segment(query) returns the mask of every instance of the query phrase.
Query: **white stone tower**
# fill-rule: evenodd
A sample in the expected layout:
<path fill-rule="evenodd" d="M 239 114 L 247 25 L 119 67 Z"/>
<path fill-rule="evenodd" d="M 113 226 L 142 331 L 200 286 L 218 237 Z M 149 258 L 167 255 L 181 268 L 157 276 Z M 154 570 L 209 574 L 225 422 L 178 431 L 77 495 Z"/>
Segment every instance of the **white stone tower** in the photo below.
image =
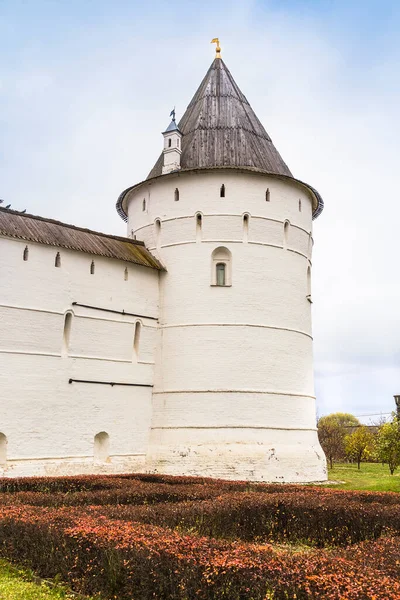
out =
<path fill-rule="evenodd" d="M 312 221 L 323 209 L 322 199 L 312 187 L 294 178 L 222 60 L 217 55 L 180 122 L 165 132 L 164 150 L 146 180 L 124 191 L 117 202 L 118 213 L 128 222 L 128 229 L 160 258 L 167 271 L 160 274 L 160 316 L 153 396 L 153 413 L 147 458 L 148 469 L 163 473 L 197 475 L 237 479 L 291 482 L 326 480 L 326 460 L 318 441 L 316 428 L 311 323 L 311 275 Z"/>

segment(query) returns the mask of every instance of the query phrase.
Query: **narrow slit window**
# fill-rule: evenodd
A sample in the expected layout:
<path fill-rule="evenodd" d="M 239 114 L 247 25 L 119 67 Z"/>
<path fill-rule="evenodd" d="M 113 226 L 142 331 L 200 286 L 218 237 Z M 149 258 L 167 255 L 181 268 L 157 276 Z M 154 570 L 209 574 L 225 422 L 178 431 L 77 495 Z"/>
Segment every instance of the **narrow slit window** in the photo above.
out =
<path fill-rule="evenodd" d="M 179 201 L 180 197 L 179 196 L 179 190 L 180 189 L 176 188 L 174 194 L 174 199 L 175 201 Z"/>
<path fill-rule="evenodd" d="M 134 330 L 133 349 L 133 360 L 138 360 L 139 358 L 140 338 L 141 334 L 141 324 L 138 320 L 135 324 Z"/>
<path fill-rule="evenodd" d="M 26 246 L 23 253 L 23 259 L 24 261 L 28 261 L 29 255 L 29 250 L 28 246 Z"/>
<path fill-rule="evenodd" d="M 196 241 L 201 241 L 202 229 L 202 216 L 199 212 L 196 216 Z"/>
<path fill-rule="evenodd" d="M 246 213 L 243 217 L 243 241 L 246 242 L 248 241 L 249 220 L 249 215 L 247 214 Z"/>
<path fill-rule="evenodd" d="M 307 296 L 306 296 L 310 303 L 312 302 L 311 291 L 311 268 L 312 267 L 308 266 L 307 271 Z"/>
<path fill-rule="evenodd" d="M 225 263 L 217 263 L 216 268 L 216 285 L 219 286 L 225 286 L 226 284 L 226 267 Z"/>
<path fill-rule="evenodd" d="M 94 440 L 94 461 L 99 462 L 109 462 L 110 454 L 110 439 L 108 433 L 103 431 L 95 435 Z"/>
<path fill-rule="evenodd" d="M 284 224 L 284 229 L 283 242 L 283 246 L 286 250 L 288 244 L 289 230 L 290 225 L 289 221 L 285 221 Z"/>
<path fill-rule="evenodd" d="M 62 352 L 62 356 L 68 356 L 69 352 L 70 345 L 70 341 L 72 322 L 72 314 L 71 312 L 67 312 L 64 319 L 63 337 Z"/>
<path fill-rule="evenodd" d="M 142 210 L 143 212 L 146 211 L 146 199 L 144 198 L 142 202 Z"/>
<path fill-rule="evenodd" d="M 92 276 L 95 272 L 95 265 L 94 261 L 92 261 L 90 267 L 90 273 Z"/>
<path fill-rule="evenodd" d="M 298 202 L 298 207 L 300 213 L 302 210 L 302 202 L 300 198 Z"/>
<path fill-rule="evenodd" d="M 7 438 L 5 434 L 4 433 L 0 433 L 0 465 L 5 465 L 7 461 Z"/>
<path fill-rule="evenodd" d="M 124 280 L 127 281 L 128 279 L 128 269 L 126 266 L 124 273 Z"/>
<path fill-rule="evenodd" d="M 270 191 L 268 187 L 265 194 L 265 199 L 268 203 L 270 200 Z"/>
<path fill-rule="evenodd" d="M 169 137 L 168 143 L 168 147 L 171 147 L 172 143 L 171 137 L 170 139 Z"/>
<path fill-rule="evenodd" d="M 158 218 L 155 222 L 155 229 L 156 245 L 158 246 L 160 242 L 161 224 L 161 222 Z"/>
<path fill-rule="evenodd" d="M 61 259 L 60 254 L 58 251 L 55 258 L 55 267 L 59 268 L 60 266 L 61 268 Z"/>
<path fill-rule="evenodd" d="M 221 198 L 225 198 L 225 186 L 226 185 L 222 184 L 220 190 L 220 196 Z"/>

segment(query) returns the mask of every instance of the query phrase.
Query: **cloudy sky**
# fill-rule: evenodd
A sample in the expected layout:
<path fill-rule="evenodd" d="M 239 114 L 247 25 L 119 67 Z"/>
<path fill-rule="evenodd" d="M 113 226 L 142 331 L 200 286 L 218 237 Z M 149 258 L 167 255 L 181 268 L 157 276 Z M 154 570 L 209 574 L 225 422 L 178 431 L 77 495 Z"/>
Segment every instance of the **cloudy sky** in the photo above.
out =
<path fill-rule="evenodd" d="M 320 415 L 339 410 L 361 415 L 392 411 L 394 393 L 400 393 L 400 284 L 398 220 L 400 215 L 399 165 L 400 116 L 400 2 L 396 0 L 176 0 L 147 2 L 132 0 L 0 0 L 0 197 L 19 209 L 122 236 L 126 232 L 113 207 L 121 190 L 145 178 L 159 154 L 162 142 L 160 132 L 168 123 L 169 112 L 175 104 L 178 117 L 182 114 L 214 57 L 210 38 L 220 36 L 225 62 L 295 176 L 314 185 L 324 197 L 326 208 L 314 227 L 313 307 L 317 404 Z"/>

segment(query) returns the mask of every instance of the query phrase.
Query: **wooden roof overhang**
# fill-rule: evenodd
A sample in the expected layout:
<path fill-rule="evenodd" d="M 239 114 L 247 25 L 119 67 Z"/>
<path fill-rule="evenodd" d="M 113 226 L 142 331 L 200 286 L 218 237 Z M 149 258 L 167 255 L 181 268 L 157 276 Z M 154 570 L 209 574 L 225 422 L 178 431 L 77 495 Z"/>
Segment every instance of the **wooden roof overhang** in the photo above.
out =
<path fill-rule="evenodd" d="M 148 251 L 143 242 L 129 238 L 111 235 L 71 225 L 58 221 L 16 211 L 0 207 L 0 236 L 22 240 L 77 251 L 132 263 L 157 270 L 165 270 L 162 264 Z"/>
<path fill-rule="evenodd" d="M 322 212 L 324 205 L 323 199 L 316 189 L 304 182 L 291 176 L 268 172 L 252 167 L 215 166 L 215 167 L 183 169 L 167 174 L 156 176 L 142 181 L 124 190 L 120 195 L 116 204 L 116 209 L 120 217 L 126 222 L 128 218 L 127 211 L 126 200 L 129 193 L 134 190 L 137 191 L 142 187 L 148 184 L 178 175 L 186 173 L 232 170 L 239 172 L 253 173 L 279 179 L 294 184 L 307 191 L 311 196 L 313 208 L 313 220 L 317 218 Z"/>

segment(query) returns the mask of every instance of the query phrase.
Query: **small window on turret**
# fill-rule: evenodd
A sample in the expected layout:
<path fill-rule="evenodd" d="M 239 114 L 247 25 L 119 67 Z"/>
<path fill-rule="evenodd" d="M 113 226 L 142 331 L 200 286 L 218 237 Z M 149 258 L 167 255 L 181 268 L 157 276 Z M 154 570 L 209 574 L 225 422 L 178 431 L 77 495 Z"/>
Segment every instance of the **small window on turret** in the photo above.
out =
<path fill-rule="evenodd" d="M 55 258 L 55 267 L 61 267 L 61 259 L 60 254 L 58 251 Z"/>
<path fill-rule="evenodd" d="M 270 200 L 270 192 L 269 188 L 267 188 L 265 196 L 265 199 L 268 203 Z"/>
<path fill-rule="evenodd" d="M 178 137 L 177 139 L 177 145 L 178 149 L 180 145 L 180 141 Z"/>
<path fill-rule="evenodd" d="M 24 261 L 28 261 L 29 253 L 29 251 L 28 246 L 26 246 L 23 253 L 23 259 Z"/>
<path fill-rule="evenodd" d="M 145 211 L 146 209 L 146 200 L 144 197 L 142 204 L 142 211 Z"/>
<path fill-rule="evenodd" d="M 168 143 L 168 147 L 171 147 L 172 143 L 171 137 L 170 139 L 169 137 Z"/>
<path fill-rule="evenodd" d="M 174 199 L 175 201 L 179 201 L 179 190 L 180 189 L 176 188 L 174 194 Z"/>
<path fill-rule="evenodd" d="M 299 212 L 301 212 L 302 208 L 302 204 L 301 199 L 299 199 L 298 204 Z"/>
<path fill-rule="evenodd" d="M 92 276 L 95 272 L 95 264 L 93 260 L 91 263 L 90 270 L 90 274 L 92 274 Z"/>
<path fill-rule="evenodd" d="M 220 197 L 223 198 L 225 197 L 225 186 L 226 185 L 222 184 L 220 190 Z"/>

